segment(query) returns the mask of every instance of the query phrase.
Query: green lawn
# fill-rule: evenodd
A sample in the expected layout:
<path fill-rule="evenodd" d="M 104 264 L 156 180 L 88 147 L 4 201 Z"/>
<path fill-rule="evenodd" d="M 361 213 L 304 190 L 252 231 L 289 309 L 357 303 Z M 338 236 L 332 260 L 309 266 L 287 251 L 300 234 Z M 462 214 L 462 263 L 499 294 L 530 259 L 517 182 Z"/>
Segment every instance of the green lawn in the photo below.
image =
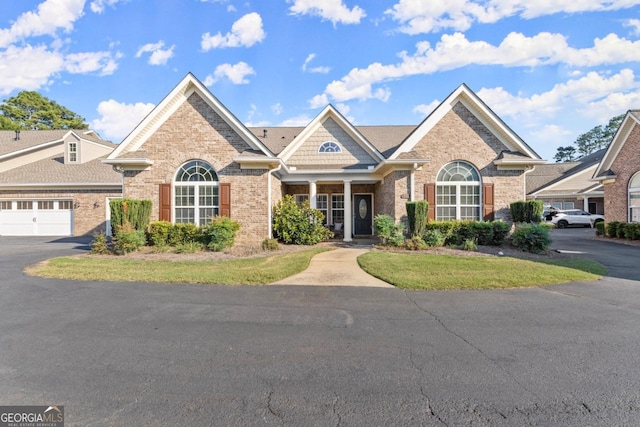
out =
<path fill-rule="evenodd" d="M 507 257 L 474 257 L 443 255 L 415 254 L 380 252 L 370 252 L 359 256 L 358 261 L 361 267 L 370 274 L 382 280 L 404 289 L 446 290 L 453 289 L 489 289 L 538 286 L 576 281 L 587 281 L 596 280 L 606 273 L 605 267 L 596 262 L 583 259 L 573 259 L 546 261 L 530 261 Z"/>
<path fill-rule="evenodd" d="M 121 257 L 68 257 L 54 258 L 46 262 L 30 267 L 25 271 L 29 274 L 42 277 L 92 281 L 124 281 L 239 285 L 241 284 L 262 285 L 276 281 L 305 270 L 308 266 L 311 259 L 315 254 L 329 250 L 325 248 L 315 248 L 283 255 L 275 255 L 267 257 L 208 262 L 204 261 L 165 261 L 133 260 Z"/>

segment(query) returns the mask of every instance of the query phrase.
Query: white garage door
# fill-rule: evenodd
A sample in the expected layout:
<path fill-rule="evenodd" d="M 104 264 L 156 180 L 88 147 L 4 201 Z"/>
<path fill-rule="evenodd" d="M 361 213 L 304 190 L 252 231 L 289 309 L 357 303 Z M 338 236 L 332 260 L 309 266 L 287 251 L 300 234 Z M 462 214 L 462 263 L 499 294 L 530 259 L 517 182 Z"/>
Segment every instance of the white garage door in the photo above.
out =
<path fill-rule="evenodd" d="M 0 235 L 11 236 L 29 236 L 33 235 L 48 236 L 68 236 L 72 234 L 73 214 L 73 202 L 69 200 L 18 200 L 8 201 L 0 201 Z"/>

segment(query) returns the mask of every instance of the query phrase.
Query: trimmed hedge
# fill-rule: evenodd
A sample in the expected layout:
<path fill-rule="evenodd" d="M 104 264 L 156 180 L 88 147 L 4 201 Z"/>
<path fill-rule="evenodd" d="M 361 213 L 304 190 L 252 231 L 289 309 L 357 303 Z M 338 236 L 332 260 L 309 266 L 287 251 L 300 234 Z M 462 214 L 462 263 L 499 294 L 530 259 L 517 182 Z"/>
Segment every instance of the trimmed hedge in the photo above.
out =
<path fill-rule="evenodd" d="M 500 220 L 490 222 L 476 221 L 433 221 L 428 223 L 423 238 L 427 244 L 432 245 L 440 240 L 436 238 L 430 233 L 437 230 L 444 239 L 444 244 L 458 246 L 462 245 L 468 240 L 476 241 L 478 245 L 489 246 L 499 246 L 503 244 L 510 231 L 510 225 Z"/>
<path fill-rule="evenodd" d="M 540 223 L 542 219 L 542 215 L 544 210 L 544 205 L 542 201 L 536 200 L 531 200 L 525 201 L 521 200 L 510 204 L 510 208 L 512 219 L 514 223 Z"/>
<path fill-rule="evenodd" d="M 196 248 L 202 246 L 214 251 L 219 251 L 234 244 L 236 232 L 240 229 L 240 224 L 227 217 L 218 217 L 213 218 L 212 222 L 205 226 L 199 227 L 192 223 L 184 223 L 172 224 L 166 221 L 155 221 L 150 223 L 147 229 L 146 234 L 147 241 L 152 245 L 160 247 L 167 246 L 184 249 L 188 247 Z"/>
<path fill-rule="evenodd" d="M 512 237 L 512 242 L 514 246 L 524 251 L 538 254 L 547 252 L 551 243 L 551 239 L 549 233 L 550 226 L 543 224 L 528 224 L 525 223 L 516 225 L 516 227 Z"/>
<path fill-rule="evenodd" d="M 406 207 L 409 230 L 412 236 L 422 236 L 425 232 L 428 219 L 428 215 L 429 203 L 423 199 L 419 201 L 411 201 L 406 203 Z"/>
<path fill-rule="evenodd" d="M 142 231 L 144 232 L 149 224 L 151 212 L 152 204 L 151 200 L 127 199 L 111 200 L 109 204 L 111 216 L 111 223 L 115 234 L 117 235 L 117 230 L 126 224 L 130 224 L 134 230 Z"/>

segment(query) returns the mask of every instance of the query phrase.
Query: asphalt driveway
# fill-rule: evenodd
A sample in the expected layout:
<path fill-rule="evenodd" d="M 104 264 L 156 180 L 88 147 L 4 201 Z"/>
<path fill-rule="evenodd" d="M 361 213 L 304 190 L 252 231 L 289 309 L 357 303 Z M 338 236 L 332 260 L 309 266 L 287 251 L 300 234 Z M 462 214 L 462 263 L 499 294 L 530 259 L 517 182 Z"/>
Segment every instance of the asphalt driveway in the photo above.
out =
<path fill-rule="evenodd" d="M 64 404 L 67 425 L 338 425 L 361 426 L 404 425 L 570 425 L 636 425 L 640 424 L 640 373 L 636 363 L 640 348 L 640 287 L 626 261 L 638 256 L 638 249 L 628 247 L 612 259 L 612 276 L 596 282 L 566 284 L 542 288 L 489 291 L 440 291 L 418 292 L 373 288 L 275 286 L 263 287 L 237 287 L 127 283 L 93 283 L 38 279 L 21 274 L 22 266 L 58 254 L 86 251 L 86 242 L 70 239 L 54 242 L 0 237 L 0 404 Z M 554 236 L 559 246 L 569 232 L 567 243 L 579 246 L 589 258 L 607 252 L 576 236 L 587 230 L 571 229 Z"/>

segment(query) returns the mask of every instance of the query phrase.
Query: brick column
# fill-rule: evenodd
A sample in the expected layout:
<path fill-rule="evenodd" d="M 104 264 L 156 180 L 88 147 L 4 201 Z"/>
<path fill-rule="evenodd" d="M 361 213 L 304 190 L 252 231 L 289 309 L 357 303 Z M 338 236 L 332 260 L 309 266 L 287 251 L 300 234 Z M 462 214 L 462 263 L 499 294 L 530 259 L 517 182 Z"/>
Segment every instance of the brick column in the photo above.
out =
<path fill-rule="evenodd" d="M 352 223 L 353 219 L 352 208 L 351 181 L 343 180 L 344 188 L 344 236 L 343 241 L 348 242 L 352 241 Z"/>

